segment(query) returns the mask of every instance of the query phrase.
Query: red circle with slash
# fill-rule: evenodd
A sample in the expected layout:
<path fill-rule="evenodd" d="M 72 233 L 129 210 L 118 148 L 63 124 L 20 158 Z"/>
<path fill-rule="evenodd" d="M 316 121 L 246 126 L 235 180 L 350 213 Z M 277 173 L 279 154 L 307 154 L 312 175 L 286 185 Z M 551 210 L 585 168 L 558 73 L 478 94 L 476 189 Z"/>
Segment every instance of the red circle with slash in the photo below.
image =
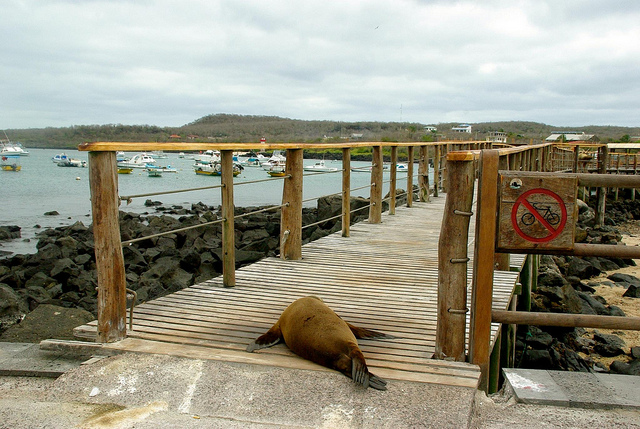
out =
<path fill-rule="evenodd" d="M 555 192 L 542 188 L 537 188 L 524 192 L 515 202 L 512 210 L 511 217 L 512 223 L 517 234 L 521 236 L 525 240 L 536 243 L 543 243 L 548 242 L 556 238 L 563 230 L 567 221 L 567 212 L 566 207 L 562 199 Z M 536 194 L 541 194 L 549 197 L 558 202 L 561 211 L 560 220 L 556 228 L 541 214 L 536 209 L 526 198 Z M 535 218 L 549 233 L 543 237 L 536 237 L 529 235 L 522 230 L 518 224 L 518 218 L 517 214 L 518 210 L 521 205 L 525 207 Z"/>

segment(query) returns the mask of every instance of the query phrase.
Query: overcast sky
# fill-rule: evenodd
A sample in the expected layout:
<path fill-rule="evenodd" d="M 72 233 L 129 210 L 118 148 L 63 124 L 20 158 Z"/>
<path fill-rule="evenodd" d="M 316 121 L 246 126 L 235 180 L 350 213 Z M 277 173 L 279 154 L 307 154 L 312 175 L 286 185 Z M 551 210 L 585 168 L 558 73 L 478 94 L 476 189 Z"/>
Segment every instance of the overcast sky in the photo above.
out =
<path fill-rule="evenodd" d="M 405 121 L 425 123 L 527 120 L 562 126 L 599 125 L 640 126 L 640 0 L 597 1 L 557 0 L 508 1 L 310 0 L 215 1 L 171 0 L 1 0 L 0 11 L 0 129 L 113 123 L 179 126 L 209 114 L 220 113 L 282 116 L 296 119 L 358 121 Z"/>

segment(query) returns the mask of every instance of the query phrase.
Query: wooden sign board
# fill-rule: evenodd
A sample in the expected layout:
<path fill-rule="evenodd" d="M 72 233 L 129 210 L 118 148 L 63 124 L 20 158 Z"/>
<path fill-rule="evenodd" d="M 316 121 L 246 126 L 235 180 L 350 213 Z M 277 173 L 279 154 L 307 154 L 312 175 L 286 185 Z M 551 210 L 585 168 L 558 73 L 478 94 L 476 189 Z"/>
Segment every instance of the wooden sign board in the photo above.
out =
<path fill-rule="evenodd" d="M 559 175 L 550 173 L 500 171 L 499 176 L 499 201 L 497 250 L 501 252 L 512 251 L 531 251 L 531 253 L 542 253 L 547 251 L 573 250 L 575 235 L 575 222 L 577 218 L 577 177 L 573 175 Z"/>

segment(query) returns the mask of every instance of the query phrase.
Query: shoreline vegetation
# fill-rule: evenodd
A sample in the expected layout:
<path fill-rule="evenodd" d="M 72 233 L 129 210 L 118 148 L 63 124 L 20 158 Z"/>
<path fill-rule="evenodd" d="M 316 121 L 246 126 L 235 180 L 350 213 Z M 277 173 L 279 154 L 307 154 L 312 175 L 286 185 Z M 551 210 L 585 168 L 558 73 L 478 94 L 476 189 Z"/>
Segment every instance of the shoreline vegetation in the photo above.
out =
<path fill-rule="evenodd" d="M 74 149 L 81 143 L 94 141 L 149 142 L 200 142 L 213 143 L 236 142 L 259 142 L 263 137 L 269 142 L 288 142 L 311 143 L 319 142 L 338 143 L 349 141 L 406 141 L 485 140 L 489 132 L 498 131 L 507 133 L 509 143 L 541 142 L 555 130 L 568 130 L 595 135 L 600 142 L 630 141 L 631 136 L 640 136 L 640 127 L 602 126 L 587 126 L 573 127 L 550 125 L 535 122 L 519 121 L 485 122 L 472 124 L 472 133 L 454 133 L 451 129 L 460 124 L 456 122 L 432 124 L 409 122 L 379 122 L 367 121 L 349 122 L 322 120 L 310 121 L 268 116 L 259 116 L 224 114 L 211 114 L 179 127 L 161 127 L 153 125 L 128 125 L 120 124 L 88 125 L 6 130 L 12 141 L 18 141 L 29 148 Z M 426 131 L 426 125 L 436 126 L 437 131 Z"/>

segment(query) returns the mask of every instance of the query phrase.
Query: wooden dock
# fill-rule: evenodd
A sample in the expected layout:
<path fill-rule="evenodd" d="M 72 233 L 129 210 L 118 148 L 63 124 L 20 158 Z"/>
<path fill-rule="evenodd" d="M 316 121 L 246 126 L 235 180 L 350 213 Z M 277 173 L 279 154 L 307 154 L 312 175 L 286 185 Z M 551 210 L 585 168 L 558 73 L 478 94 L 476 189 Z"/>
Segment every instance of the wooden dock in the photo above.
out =
<path fill-rule="evenodd" d="M 430 359 L 434 352 L 436 329 L 438 268 L 437 250 L 445 198 L 440 196 L 429 203 L 414 203 L 413 208 L 397 207 L 395 215 L 384 214 L 380 224 L 359 223 L 351 227 L 351 237 L 345 238 L 339 232 L 302 246 L 303 260 L 287 261 L 271 257 L 236 271 L 236 288 L 223 288 L 221 276 L 178 292 L 140 305 L 135 308 L 132 330 L 127 332 L 127 339 L 106 346 L 117 350 L 160 353 L 197 358 L 305 369 L 326 370 L 294 355 L 283 344 L 250 354 L 244 351 L 249 342 L 271 327 L 285 307 L 297 298 L 310 295 L 319 296 L 343 318 L 353 324 L 392 334 L 399 338 L 391 340 L 359 340 L 360 345 L 372 372 L 384 378 L 476 388 L 480 372 L 476 365 Z M 506 309 L 519 274 L 512 271 L 495 271 L 493 309 Z M 96 322 L 76 328 L 76 336 L 95 341 Z M 521 263 L 522 257 L 512 256 L 512 266 Z M 491 328 L 494 338 L 498 327 L 495 323 Z M 468 256 L 473 257 L 472 239 Z M 469 284 L 471 280 L 471 263 L 469 263 Z"/>

